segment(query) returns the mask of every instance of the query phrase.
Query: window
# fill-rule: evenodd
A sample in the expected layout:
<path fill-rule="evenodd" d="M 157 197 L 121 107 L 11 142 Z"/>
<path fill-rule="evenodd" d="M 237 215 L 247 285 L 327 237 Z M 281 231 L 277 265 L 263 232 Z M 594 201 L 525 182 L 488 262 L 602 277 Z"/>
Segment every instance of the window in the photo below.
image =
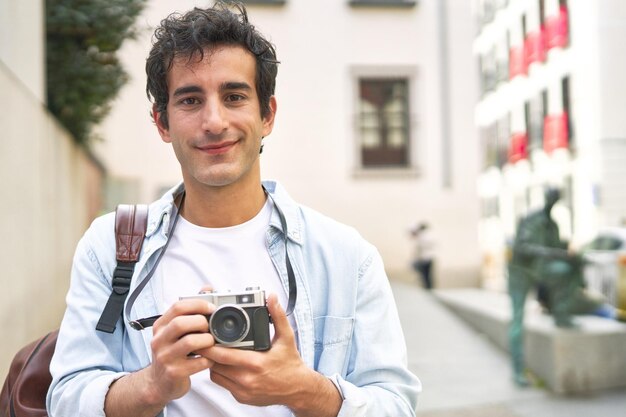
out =
<path fill-rule="evenodd" d="M 502 168 L 508 159 L 509 146 L 510 142 L 511 134 L 511 117 L 510 113 L 508 113 L 496 121 L 497 142 L 496 144 L 497 150 L 497 167 Z"/>
<path fill-rule="evenodd" d="M 496 76 L 497 82 L 507 82 L 509 78 L 509 49 L 510 41 L 509 39 L 510 35 L 507 30 L 506 36 L 502 37 L 496 47 Z"/>
<path fill-rule="evenodd" d="M 570 149 L 574 149 L 574 133 L 573 128 L 571 107 L 570 100 L 570 79 L 568 75 L 562 79 L 562 105 L 563 113 L 565 114 L 567 126 L 568 142 Z"/>
<path fill-rule="evenodd" d="M 543 149 L 543 140 L 544 120 L 547 114 L 547 91 L 545 90 L 539 94 L 531 98 L 525 105 L 526 129 L 528 133 L 529 149 Z"/>
<path fill-rule="evenodd" d="M 366 168 L 395 167 L 410 168 L 410 145 L 409 78 L 393 78 L 363 77 L 358 80 L 358 91 L 359 97 L 357 121 L 360 146 L 361 167 Z"/>
<path fill-rule="evenodd" d="M 479 69 L 481 93 L 484 95 L 496 89 L 498 82 L 498 67 L 499 63 L 498 50 L 496 46 L 494 46 L 485 53 L 480 55 L 479 56 Z M 508 66 L 507 69 L 507 77 L 508 79 Z"/>
<path fill-rule="evenodd" d="M 482 218 L 499 217 L 500 215 L 500 204 L 498 196 L 493 196 L 491 197 L 485 197 L 481 199 L 481 214 Z"/>
<path fill-rule="evenodd" d="M 481 26 L 487 25 L 493 21 L 495 16 L 496 9 L 496 5 L 494 0 L 479 0 L 479 11 Z"/>
<path fill-rule="evenodd" d="M 480 132 L 483 144 L 484 154 L 483 169 L 494 167 L 502 168 L 506 164 L 511 132 L 510 125 L 510 113 L 500 119 L 487 126 L 483 127 Z"/>
<path fill-rule="evenodd" d="M 349 4 L 353 6 L 387 6 L 408 7 L 412 7 L 416 5 L 417 1 L 415 0 L 350 0 Z"/>

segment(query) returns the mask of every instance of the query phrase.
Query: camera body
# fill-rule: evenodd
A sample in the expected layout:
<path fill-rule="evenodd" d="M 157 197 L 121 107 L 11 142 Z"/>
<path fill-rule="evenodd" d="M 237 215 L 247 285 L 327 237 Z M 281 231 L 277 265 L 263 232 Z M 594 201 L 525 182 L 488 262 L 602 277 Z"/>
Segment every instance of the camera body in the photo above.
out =
<path fill-rule="evenodd" d="M 257 287 L 248 287 L 242 292 L 237 293 L 212 291 L 184 297 L 179 299 L 203 299 L 217 307 L 213 313 L 206 316 L 209 323 L 209 331 L 214 337 L 216 344 L 227 347 L 263 351 L 270 349 L 271 343 L 269 329 L 270 318 L 265 299 L 265 292 Z"/>

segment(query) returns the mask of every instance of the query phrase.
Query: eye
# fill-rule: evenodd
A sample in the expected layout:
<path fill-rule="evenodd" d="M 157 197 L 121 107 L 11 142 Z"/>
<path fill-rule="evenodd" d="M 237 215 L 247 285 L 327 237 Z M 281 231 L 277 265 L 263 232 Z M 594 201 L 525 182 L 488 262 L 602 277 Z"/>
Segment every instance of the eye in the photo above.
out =
<path fill-rule="evenodd" d="M 244 100 L 246 98 L 244 95 L 238 94 L 234 94 L 234 93 L 226 96 L 226 101 L 229 102 L 236 102 Z"/>
<path fill-rule="evenodd" d="M 186 97 L 188 98 L 184 98 L 178 102 L 181 104 L 186 105 L 194 105 L 199 103 L 199 101 L 197 98 L 191 97 Z"/>

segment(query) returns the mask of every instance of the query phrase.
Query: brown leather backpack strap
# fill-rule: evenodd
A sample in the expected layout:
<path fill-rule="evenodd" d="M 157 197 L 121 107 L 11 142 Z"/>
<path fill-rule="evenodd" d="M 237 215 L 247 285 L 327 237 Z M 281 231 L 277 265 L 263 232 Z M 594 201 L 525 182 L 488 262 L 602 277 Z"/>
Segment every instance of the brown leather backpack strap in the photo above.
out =
<path fill-rule="evenodd" d="M 119 205 L 116 210 L 115 232 L 117 265 L 112 278 L 112 291 L 95 330 L 110 333 L 114 332 L 116 324 L 122 313 L 125 300 L 128 294 L 136 262 L 138 261 L 147 226 L 148 210 L 147 205 Z"/>
<path fill-rule="evenodd" d="M 146 205 L 128 205 L 122 204 L 117 206 L 116 213 L 115 236 L 116 234 L 116 258 L 118 262 L 137 262 L 145 235 L 147 224 L 148 209 Z"/>

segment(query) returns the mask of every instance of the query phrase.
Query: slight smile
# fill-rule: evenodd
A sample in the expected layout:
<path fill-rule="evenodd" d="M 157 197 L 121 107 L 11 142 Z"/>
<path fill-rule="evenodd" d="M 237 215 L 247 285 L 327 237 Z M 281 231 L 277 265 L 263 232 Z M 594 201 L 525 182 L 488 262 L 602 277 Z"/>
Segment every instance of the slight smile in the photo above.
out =
<path fill-rule="evenodd" d="M 234 147 L 239 141 L 230 141 L 228 142 L 224 142 L 213 144 L 205 145 L 207 146 L 198 147 L 198 149 L 207 154 L 212 155 L 217 155 L 226 153 Z"/>

